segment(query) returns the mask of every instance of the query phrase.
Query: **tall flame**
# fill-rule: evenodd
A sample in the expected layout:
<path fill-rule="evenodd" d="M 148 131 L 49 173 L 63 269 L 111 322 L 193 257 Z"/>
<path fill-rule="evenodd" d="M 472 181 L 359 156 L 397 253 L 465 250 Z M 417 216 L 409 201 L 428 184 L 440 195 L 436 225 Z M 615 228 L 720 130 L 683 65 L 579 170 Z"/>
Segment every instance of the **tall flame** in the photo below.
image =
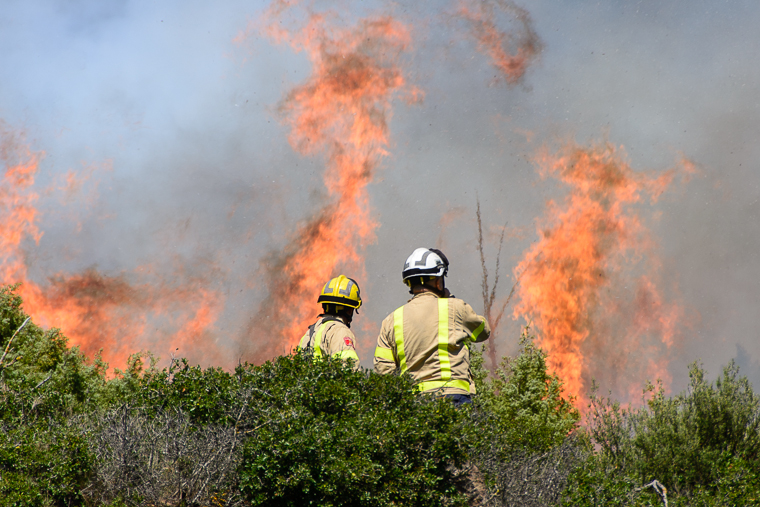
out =
<path fill-rule="evenodd" d="M 569 193 L 562 203 L 549 201 L 545 217 L 539 223 L 539 240 L 530 248 L 514 271 L 520 282 L 514 315 L 534 324 L 539 345 L 547 351 L 549 366 L 564 380 L 567 392 L 583 403 L 592 376 L 598 380 L 601 376 L 613 383 L 629 374 L 669 380 L 663 350 L 673 345 L 681 310 L 678 306 L 665 304 L 653 280 L 658 268 L 652 248 L 653 242 L 639 215 L 639 208 L 644 195 L 649 195 L 653 203 L 671 183 L 676 173 L 674 168 L 657 176 L 634 172 L 619 151 L 608 143 L 590 148 L 571 146 L 557 156 L 545 152 L 539 156 L 538 165 L 542 177 L 554 176 L 569 187 Z"/>
<path fill-rule="evenodd" d="M 266 266 L 268 274 L 268 296 L 249 328 L 248 335 L 281 336 L 285 339 L 277 353 L 294 345 L 318 312 L 316 300 L 322 286 L 341 269 L 348 276 L 358 278 L 360 286 L 364 280 L 363 250 L 373 240 L 377 222 L 372 218 L 367 189 L 381 160 L 387 153 L 392 99 L 402 92 L 415 101 L 418 93 L 407 86 L 397 61 L 411 41 L 406 26 L 387 16 L 360 20 L 352 29 L 341 29 L 329 26 L 330 15 L 312 14 L 305 28 L 295 35 L 283 32 L 277 22 L 270 34 L 278 40 L 286 39 L 298 51 L 305 51 L 312 64 L 312 73 L 305 83 L 291 90 L 280 104 L 279 110 L 290 129 L 289 141 L 293 148 L 304 155 L 324 154 L 327 162 L 323 178 L 327 191 L 326 204 L 309 219 L 298 226 L 284 250 L 270 259 Z M 270 354 L 277 343 L 256 343 L 259 354 Z"/>
<path fill-rule="evenodd" d="M 77 345 L 90 357 L 102 349 L 102 359 L 116 367 L 124 366 L 129 355 L 161 342 L 182 350 L 183 355 L 193 357 L 193 347 L 215 321 L 221 305 L 221 298 L 190 277 L 179 277 L 188 281 L 184 285 L 161 283 L 131 285 L 124 276 L 105 276 L 92 269 L 79 274 L 54 274 L 43 287 L 30 279 L 22 248 L 26 237 L 38 244 L 42 235 L 38 225 L 39 213 L 36 204 L 40 195 L 34 190 L 35 178 L 43 154 L 30 152 L 21 135 L 6 129 L 0 132 L 0 156 L 5 167 L 0 193 L 0 278 L 3 283 L 20 283 L 19 292 L 24 301 L 24 309 L 40 324 L 61 329 L 72 345 Z M 205 351 L 205 360 L 214 358 L 213 352 Z"/>

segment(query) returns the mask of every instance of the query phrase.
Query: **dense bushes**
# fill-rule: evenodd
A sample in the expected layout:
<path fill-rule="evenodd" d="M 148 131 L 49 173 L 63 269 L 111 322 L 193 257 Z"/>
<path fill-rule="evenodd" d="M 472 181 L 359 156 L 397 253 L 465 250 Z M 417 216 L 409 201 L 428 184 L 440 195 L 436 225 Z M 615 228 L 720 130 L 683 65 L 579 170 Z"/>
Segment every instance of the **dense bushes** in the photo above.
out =
<path fill-rule="evenodd" d="M 588 425 L 578 428 L 579 414 L 562 394 L 561 380 L 546 371 L 546 357 L 525 334 L 519 356 L 505 359 L 493 376 L 483 369 L 481 351 L 473 349 L 475 382 L 479 391 L 474 405 L 457 410 L 447 402 L 418 394 L 407 376 L 379 376 L 332 359 L 317 361 L 303 353 L 279 357 L 259 366 L 244 364 L 232 371 L 192 366 L 180 359 L 161 369 L 149 354 L 134 355 L 124 370 L 107 379 L 106 366 L 96 358 L 90 362 L 56 330 L 44 331 L 27 320 L 12 286 L 0 289 L 0 353 L 9 350 L 0 366 L 0 506 L 165 506 L 329 505 L 336 506 L 461 505 L 500 506 L 577 505 L 661 505 L 665 493 L 646 486 L 656 480 L 666 486 L 670 506 L 760 505 L 760 401 L 732 363 L 715 383 L 708 382 L 701 367 L 692 365 L 689 391 L 668 399 L 660 385 L 647 386 L 647 403 L 640 408 L 627 408 L 593 393 Z"/>
<path fill-rule="evenodd" d="M 421 400 L 408 378 L 379 376 L 356 370 L 339 360 L 317 361 L 303 353 L 279 357 L 261 366 L 240 365 L 233 374 L 215 368 L 203 369 L 178 361 L 162 371 L 150 368 L 138 375 L 135 390 L 117 407 L 108 409 L 89 421 L 92 451 L 97 456 L 90 485 L 85 490 L 85 497 L 97 504 L 119 501 L 127 505 L 170 504 L 204 505 L 216 502 L 220 504 L 370 506 L 399 505 L 463 505 L 463 497 L 454 486 L 455 467 L 466 458 L 466 443 L 459 429 L 465 416 L 443 400 Z M 133 362 L 132 376 L 141 369 Z"/>
<path fill-rule="evenodd" d="M 696 363 L 690 366 L 690 384 L 687 392 L 667 399 L 661 385 L 655 386 L 648 384 L 645 390 L 648 400 L 641 408 L 624 409 L 617 403 L 596 395 L 592 396 L 590 420 L 587 430 L 588 442 L 596 450 L 587 463 L 573 474 L 564 505 L 646 505 L 660 501 L 660 494 L 641 487 L 656 480 L 667 487 L 670 505 L 760 505 L 760 398 L 754 394 L 746 378 L 739 377 L 737 368 L 732 361 L 715 383 L 706 382 L 704 370 Z"/>
<path fill-rule="evenodd" d="M 477 404 L 487 419 L 486 424 L 499 439 L 499 448 L 508 453 L 516 449 L 526 449 L 538 451 L 547 450 L 561 443 L 578 425 L 580 415 L 569 400 L 562 396 L 562 380 L 547 372 L 545 353 L 534 345 L 526 328 L 521 338 L 521 353 L 515 358 L 505 357 L 493 376 L 487 376 L 482 370 L 482 356 L 478 357 L 474 366 L 476 372 Z"/>
<path fill-rule="evenodd" d="M 355 370 L 341 361 L 324 361 L 314 364 L 309 357 L 299 355 L 291 357 L 282 357 L 259 368 L 241 371 L 243 384 L 251 393 L 256 415 L 247 422 L 246 427 L 255 426 L 245 443 L 240 478 L 242 491 L 256 504 L 271 502 L 277 505 L 387 506 L 400 505 L 434 506 L 463 504 L 463 499 L 453 486 L 453 473 L 466 459 L 466 443 L 463 437 L 464 416 L 442 399 L 420 399 L 408 378 L 377 375 Z"/>
<path fill-rule="evenodd" d="M 0 366 L 0 497 L 2 505 L 17 506 L 69 505 L 81 502 L 81 488 L 85 484 L 93 462 L 86 434 L 69 424 L 74 415 L 85 412 L 89 389 L 104 387 L 102 364 L 88 365 L 77 349 L 69 349 L 63 336 L 56 330 L 44 331 L 30 322 L 25 323 L 27 317 L 21 311 L 22 300 L 13 292 L 14 287 L 3 287 L 0 292 L 0 356 L 5 355 Z"/>
<path fill-rule="evenodd" d="M 188 365 L 184 360 L 173 360 L 168 368 L 159 369 L 150 355 L 134 355 L 126 369 L 107 381 L 103 363 L 88 364 L 76 348 L 69 349 L 63 336 L 56 330 L 45 332 L 29 322 L 10 344 L 8 358 L 0 372 L 0 505 L 374 505 L 464 505 L 465 501 L 454 480 L 467 456 L 467 415 L 442 400 L 422 397 L 407 377 L 381 376 L 362 370 L 358 372 L 342 361 L 317 361 L 303 353 L 280 357 L 261 366 L 240 365 L 234 372 Z M 26 318 L 11 286 L 0 291 L 0 345 L 4 348 Z"/>

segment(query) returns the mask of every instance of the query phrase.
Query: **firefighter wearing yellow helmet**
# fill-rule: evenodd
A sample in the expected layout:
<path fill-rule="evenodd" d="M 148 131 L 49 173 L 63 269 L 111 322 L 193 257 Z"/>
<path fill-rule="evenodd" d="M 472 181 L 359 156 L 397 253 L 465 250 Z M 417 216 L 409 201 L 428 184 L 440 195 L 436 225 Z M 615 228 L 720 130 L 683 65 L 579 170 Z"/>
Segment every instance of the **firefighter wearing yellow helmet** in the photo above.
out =
<path fill-rule="evenodd" d="M 419 391 L 442 395 L 451 399 L 457 405 L 470 402 L 475 390 L 470 368 L 469 344 L 485 341 L 490 335 L 490 328 L 486 319 L 476 313 L 469 304 L 451 295 L 445 284 L 449 263 L 445 255 L 438 249 L 417 248 L 407 259 L 402 272 L 402 277 L 413 296 L 407 303 L 390 314 L 382 323 L 374 358 L 374 369 L 379 374 L 403 373 L 407 372 L 416 380 Z"/>
<path fill-rule="evenodd" d="M 354 311 L 358 309 L 362 304 L 359 287 L 356 281 L 343 275 L 328 280 L 323 288 L 317 302 L 322 304 L 323 313 L 319 315 L 315 323 L 310 326 L 300 341 L 299 347 L 304 350 L 311 350 L 315 358 L 327 356 L 344 359 L 354 359 L 354 366 L 358 368 L 359 360 L 355 347 L 355 337 L 350 328 Z"/>

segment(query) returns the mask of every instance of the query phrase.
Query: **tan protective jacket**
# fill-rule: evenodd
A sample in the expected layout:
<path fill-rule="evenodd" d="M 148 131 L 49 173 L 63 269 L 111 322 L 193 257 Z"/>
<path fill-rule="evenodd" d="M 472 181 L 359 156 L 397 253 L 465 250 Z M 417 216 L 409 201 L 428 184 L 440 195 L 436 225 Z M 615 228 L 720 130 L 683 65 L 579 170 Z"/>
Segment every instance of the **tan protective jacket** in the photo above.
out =
<path fill-rule="evenodd" d="M 302 349 L 312 349 L 315 357 L 329 356 L 344 359 L 351 358 L 355 360 L 355 368 L 359 367 L 359 359 L 355 349 L 355 336 L 349 328 L 340 317 L 322 314 L 317 320 L 307 331 L 301 339 L 298 346 Z"/>
<path fill-rule="evenodd" d="M 384 319 L 378 339 L 374 360 L 374 368 L 377 373 L 385 374 L 408 371 L 417 382 L 420 390 L 446 394 L 473 394 L 475 390 L 470 371 L 469 342 L 482 342 L 490 337 L 490 327 L 485 318 L 476 314 L 470 305 L 458 298 L 440 298 L 432 292 L 424 292 L 415 295 L 409 302 Z"/>

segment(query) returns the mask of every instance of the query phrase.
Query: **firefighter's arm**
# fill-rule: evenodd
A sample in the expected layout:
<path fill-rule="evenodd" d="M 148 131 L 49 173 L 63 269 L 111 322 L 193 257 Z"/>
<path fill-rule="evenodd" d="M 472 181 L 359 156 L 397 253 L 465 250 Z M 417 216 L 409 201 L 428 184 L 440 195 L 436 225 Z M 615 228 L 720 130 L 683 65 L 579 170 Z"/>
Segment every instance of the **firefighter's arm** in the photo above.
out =
<path fill-rule="evenodd" d="M 345 360 L 352 359 L 355 361 L 355 367 L 358 368 L 359 364 L 359 358 L 355 348 L 356 341 L 353 332 L 347 327 L 340 325 L 334 325 L 328 332 L 326 337 L 329 341 L 329 344 L 332 357 Z"/>
<path fill-rule="evenodd" d="M 386 318 L 382 324 L 375 351 L 374 358 L 374 369 L 376 373 L 383 374 L 391 374 L 397 371 L 397 366 L 395 356 L 395 343 L 393 331 L 392 319 Z"/>
<path fill-rule="evenodd" d="M 471 341 L 477 343 L 487 340 L 490 336 L 490 327 L 487 321 L 484 317 L 477 314 L 469 304 L 465 303 L 462 312 L 462 323 L 469 333 Z"/>

